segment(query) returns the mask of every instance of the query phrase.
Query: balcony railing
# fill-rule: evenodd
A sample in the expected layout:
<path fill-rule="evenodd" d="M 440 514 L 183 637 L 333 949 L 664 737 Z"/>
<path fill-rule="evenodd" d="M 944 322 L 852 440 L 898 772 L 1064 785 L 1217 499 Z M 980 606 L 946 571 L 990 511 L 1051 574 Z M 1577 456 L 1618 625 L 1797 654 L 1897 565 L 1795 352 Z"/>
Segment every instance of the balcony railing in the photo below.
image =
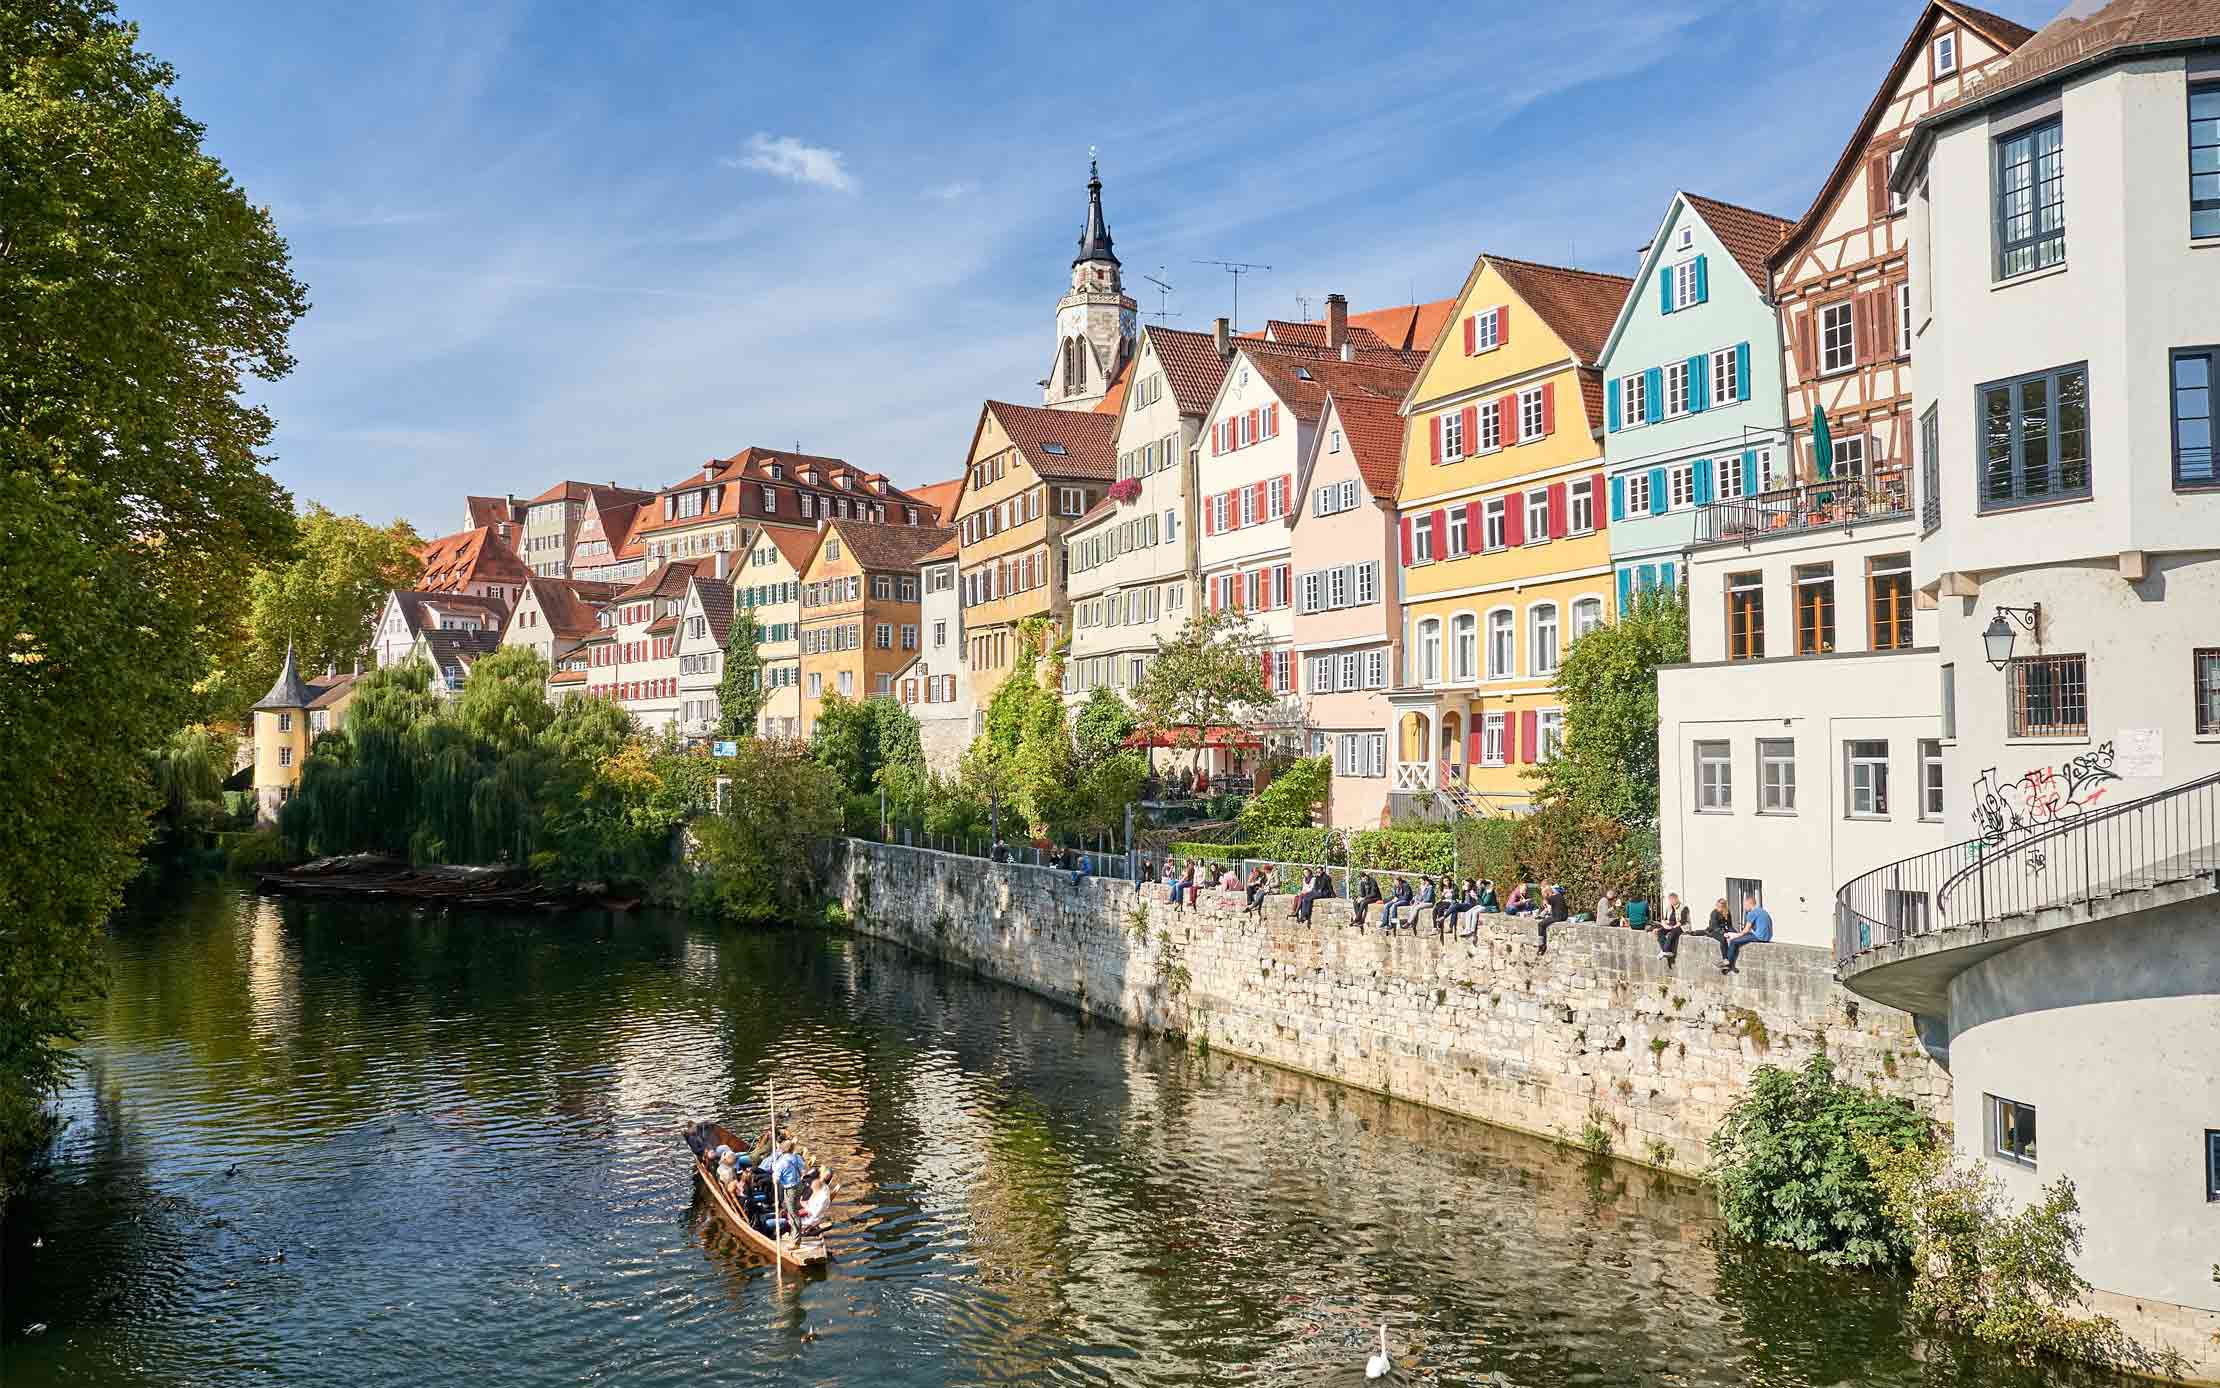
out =
<path fill-rule="evenodd" d="M 1781 488 L 1746 497 L 1708 503 L 1698 513 L 1696 544 L 1748 543 L 1764 538 L 1829 528 L 1849 529 L 1861 522 L 1907 517 L 1912 513 L 1908 470 L 1901 466 L 1877 468 L 1868 476 L 1851 476 Z"/>

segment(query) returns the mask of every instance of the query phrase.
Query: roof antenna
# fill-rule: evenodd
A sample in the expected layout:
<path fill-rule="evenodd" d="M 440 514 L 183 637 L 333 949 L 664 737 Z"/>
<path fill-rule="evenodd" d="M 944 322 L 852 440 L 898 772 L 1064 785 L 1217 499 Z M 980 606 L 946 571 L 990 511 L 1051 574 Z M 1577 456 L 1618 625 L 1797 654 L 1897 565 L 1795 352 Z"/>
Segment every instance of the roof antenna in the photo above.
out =
<path fill-rule="evenodd" d="M 1210 259 L 1197 259 L 1193 263 L 1217 265 L 1233 277 L 1233 314 L 1231 325 L 1234 331 L 1239 331 L 1239 281 L 1243 274 L 1257 272 L 1268 272 L 1273 268 L 1268 265 L 1244 263 Z"/>
<path fill-rule="evenodd" d="M 1176 292 L 1175 287 L 1154 275 L 1143 274 L 1142 278 L 1158 288 L 1160 292 L 1160 308 L 1154 315 L 1162 325 L 1170 317 L 1179 316 L 1168 313 L 1168 297 L 1170 293 Z M 1166 267 L 1159 265 L 1159 271 L 1163 271 Z"/>

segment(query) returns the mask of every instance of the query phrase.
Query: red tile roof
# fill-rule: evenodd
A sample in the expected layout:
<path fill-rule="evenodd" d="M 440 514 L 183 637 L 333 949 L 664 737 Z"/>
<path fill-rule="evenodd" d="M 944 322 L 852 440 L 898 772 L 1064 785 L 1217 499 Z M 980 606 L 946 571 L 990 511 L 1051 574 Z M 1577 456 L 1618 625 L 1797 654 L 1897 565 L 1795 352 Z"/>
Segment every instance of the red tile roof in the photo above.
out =
<path fill-rule="evenodd" d="M 1105 396 L 1092 407 L 1092 412 L 1114 417 L 1119 414 L 1132 376 L 1133 357 L 1128 355 L 1107 387 Z"/>
<path fill-rule="evenodd" d="M 1685 192 L 1682 196 L 1698 214 L 1762 294 L 1769 293 L 1768 258 L 1794 224 L 1791 220 Z"/>
<path fill-rule="evenodd" d="M 1331 405 L 1361 477 L 1374 499 L 1393 503 L 1397 493 L 1406 428 L 1398 402 L 1365 391 L 1338 392 L 1331 393 Z"/>
<path fill-rule="evenodd" d="M 1975 102 L 1987 102 L 2004 93 L 2046 77 L 2143 46 L 2220 38 L 2220 0 L 2112 0 L 2093 12 L 2078 14 L 2087 4 L 2077 4 L 2022 41 L 2008 62 L 1979 75 L 1970 75 L 1961 86 L 1959 99 L 1936 109 L 1938 115 Z"/>
<path fill-rule="evenodd" d="M 509 497 L 496 497 L 466 496 L 466 512 L 470 527 L 477 528 L 514 523 L 522 519 L 513 512 Z"/>
<path fill-rule="evenodd" d="M 1037 474 L 1046 480 L 1109 481 L 1115 479 L 1115 418 L 1105 415 L 1054 410 L 989 400 L 985 406 Z"/>
<path fill-rule="evenodd" d="M 1454 317 L 1458 302 L 1455 298 L 1352 314 L 1349 319 L 1351 327 L 1364 326 L 1382 338 L 1391 349 L 1422 353 L 1429 351 L 1442 327 Z"/>
<path fill-rule="evenodd" d="M 918 562 L 921 564 L 956 560 L 959 553 L 959 540 L 952 530 L 950 536 L 929 552 L 920 556 Z"/>
<path fill-rule="evenodd" d="M 1633 282 L 1624 276 L 1552 266 L 1491 255 L 1485 258 L 1503 280 L 1573 353 L 1580 365 L 1595 365 Z"/>
<path fill-rule="evenodd" d="M 642 511 L 645 519 L 635 523 L 635 538 L 663 530 L 680 529 L 747 517 L 761 519 L 757 507 L 738 483 L 770 483 L 779 487 L 809 491 L 823 497 L 845 496 L 888 506 L 891 518 L 898 515 L 901 506 L 919 505 L 922 524 L 924 508 L 913 494 L 890 483 L 883 474 L 864 471 L 840 459 L 751 446 L 726 459 L 712 459 L 692 474 L 662 489 L 658 496 L 725 484 L 716 508 L 691 516 L 674 516 L 666 520 L 661 505 L 651 503 Z M 771 477 L 769 468 L 777 467 L 780 476 Z M 805 473 L 812 475 L 815 481 L 802 480 Z"/>
<path fill-rule="evenodd" d="M 1321 415 L 1327 395 L 1348 396 L 1369 395 L 1393 401 L 1399 405 L 1417 374 L 1414 368 L 1342 361 L 1337 358 L 1301 359 L 1244 342 L 1241 353 L 1297 419 L 1315 422 Z"/>
<path fill-rule="evenodd" d="M 838 532 L 849 556 L 859 568 L 868 571 L 908 571 L 914 569 L 922 557 L 954 538 L 956 532 L 952 528 L 895 526 L 849 521 L 833 521 L 827 529 Z"/>
<path fill-rule="evenodd" d="M 490 524 L 433 540 L 418 549 L 417 556 L 423 567 L 415 588 L 422 592 L 459 592 L 476 583 L 519 584 L 533 575 Z"/>
<path fill-rule="evenodd" d="M 692 592 L 702 611 L 710 638 L 720 650 L 726 645 L 734 609 L 732 584 L 719 580 L 698 576 L 694 582 Z"/>
<path fill-rule="evenodd" d="M 1323 322 L 1292 322 L 1269 319 L 1261 334 L 1266 340 L 1323 349 L 1327 347 L 1327 325 Z M 1371 330 L 1353 320 L 1348 323 L 1347 339 L 1361 348 L 1391 351 L 1394 347 Z M 1245 339 L 1256 335 L 1244 334 Z"/>
<path fill-rule="evenodd" d="M 556 484 L 524 505 L 531 506 L 562 500 L 585 501 L 606 497 L 621 500 L 643 500 L 656 494 L 650 489 L 623 488 L 614 483 L 598 484 L 567 480 Z"/>
<path fill-rule="evenodd" d="M 615 600 L 625 585 L 598 581 L 533 577 L 527 584 L 548 628 L 561 638 L 572 641 L 597 629 L 597 611 Z"/>
<path fill-rule="evenodd" d="M 616 600 L 623 601 L 654 596 L 673 597 L 682 596 L 697 573 L 714 573 L 714 557 L 695 560 L 670 561 L 659 564 L 640 580 L 618 594 Z"/>
<path fill-rule="evenodd" d="M 945 524 L 953 519 L 954 509 L 958 501 L 966 479 L 960 475 L 954 478 L 909 489 L 911 495 L 915 497 L 921 505 L 932 507 L 937 515 L 939 522 Z"/>
<path fill-rule="evenodd" d="M 1217 395 L 1229 359 L 1218 356 L 1212 334 L 1152 326 L 1147 330 L 1181 413 L 1198 416 L 1206 412 Z M 1271 340 L 1260 335 L 1242 335 L 1231 339 L 1234 348 L 1249 348 L 1310 361 L 1340 359 L 1336 351 L 1299 342 Z M 1357 361 L 1368 364 L 1416 368 L 1422 364 L 1431 339 L 1414 350 L 1362 347 L 1357 351 Z M 1323 325 L 1318 325 L 1321 345 L 1323 340 Z M 1422 314 L 1434 306 L 1419 306 Z M 1384 312 L 1413 312 L 1408 309 Z"/>
<path fill-rule="evenodd" d="M 806 569 L 822 540 L 822 531 L 814 528 L 807 529 L 773 525 L 764 527 L 763 535 L 770 539 L 797 574 Z"/>
<path fill-rule="evenodd" d="M 354 683 L 360 676 L 356 673 L 341 673 L 319 677 L 307 681 L 312 696 L 306 707 L 312 710 L 327 709 L 340 702 L 348 695 Z"/>

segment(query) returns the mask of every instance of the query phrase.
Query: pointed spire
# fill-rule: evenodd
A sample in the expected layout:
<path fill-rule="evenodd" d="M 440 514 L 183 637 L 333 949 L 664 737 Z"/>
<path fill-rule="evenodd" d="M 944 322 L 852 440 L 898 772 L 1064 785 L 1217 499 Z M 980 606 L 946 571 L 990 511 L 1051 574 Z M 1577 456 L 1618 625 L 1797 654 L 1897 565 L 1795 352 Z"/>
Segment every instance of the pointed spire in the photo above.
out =
<path fill-rule="evenodd" d="M 1102 261 L 1115 265 L 1119 264 L 1112 247 L 1112 241 L 1102 209 L 1099 163 L 1092 148 L 1090 152 L 1089 206 L 1086 224 L 1078 243 L 1079 250 L 1073 261 L 1073 266 L 1092 261 Z"/>
<path fill-rule="evenodd" d="M 289 638 L 286 656 L 280 673 L 268 694 L 254 708 L 276 710 L 305 709 L 312 698 L 297 671 L 293 644 Z"/>

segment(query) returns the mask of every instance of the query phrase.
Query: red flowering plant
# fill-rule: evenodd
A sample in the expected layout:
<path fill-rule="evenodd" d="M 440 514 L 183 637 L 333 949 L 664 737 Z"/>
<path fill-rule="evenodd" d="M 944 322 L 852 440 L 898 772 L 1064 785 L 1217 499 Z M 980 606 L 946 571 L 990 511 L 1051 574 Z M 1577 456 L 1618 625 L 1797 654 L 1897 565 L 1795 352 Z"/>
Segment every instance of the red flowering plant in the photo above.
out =
<path fill-rule="evenodd" d="M 1140 479 L 1129 477 L 1116 481 L 1109 487 L 1107 494 L 1110 499 L 1121 504 L 1127 504 L 1139 499 L 1141 492 Z"/>

